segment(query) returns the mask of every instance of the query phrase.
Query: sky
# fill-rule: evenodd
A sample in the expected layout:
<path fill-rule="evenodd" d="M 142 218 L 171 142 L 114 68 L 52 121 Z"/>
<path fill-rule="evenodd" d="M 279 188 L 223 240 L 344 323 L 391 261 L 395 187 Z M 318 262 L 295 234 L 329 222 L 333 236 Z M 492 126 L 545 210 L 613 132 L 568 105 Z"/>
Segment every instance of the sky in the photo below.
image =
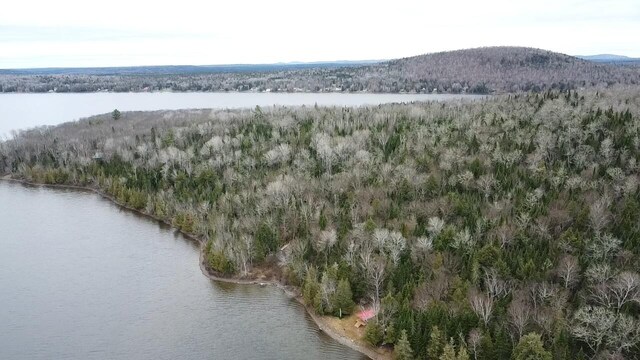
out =
<path fill-rule="evenodd" d="M 486 46 L 525 46 L 545 49 L 573 55 L 612 54 L 640 57 L 640 5 L 637 0 L 476 0 L 440 1 L 420 0 L 368 1 L 334 0 L 310 1 L 295 0 L 155 1 L 117 0 L 95 2 L 83 0 L 21 0 L 4 2 L 0 14 L 0 68 L 65 67 L 164 65 L 252 64 L 300 61 L 367 60 L 391 59 L 434 52 Z"/>

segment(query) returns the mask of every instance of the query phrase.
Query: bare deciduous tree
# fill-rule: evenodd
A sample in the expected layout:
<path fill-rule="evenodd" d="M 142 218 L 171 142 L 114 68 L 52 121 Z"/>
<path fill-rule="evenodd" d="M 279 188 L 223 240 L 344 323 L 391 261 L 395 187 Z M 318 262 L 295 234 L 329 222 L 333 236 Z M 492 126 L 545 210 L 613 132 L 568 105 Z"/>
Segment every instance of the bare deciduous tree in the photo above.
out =
<path fill-rule="evenodd" d="M 429 305 L 435 301 L 439 301 L 443 300 L 449 291 L 451 279 L 444 270 L 440 269 L 434 275 L 433 279 L 427 281 L 422 284 L 416 289 L 414 297 L 414 305 L 420 309 L 427 309 Z"/>
<path fill-rule="evenodd" d="M 611 283 L 608 287 L 612 295 L 612 300 L 614 301 L 614 305 L 619 311 L 625 304 L 633 302 L 640 304 L 640 276 L 636 273 L 625 271 L 616 276 L 612 284 Z"/>
<path fill-rule="evenodd" d="M 471 290 L 469 296 L 469 301 L 472 309 L 480 319 L 484 322 L 485 326 L 487 326 L 491 318 L 493 310 L 494 302 L 492 298 L 481 292 L 477 290 Z"/>
<path fill-rule="evenodd" d="M 474 360 L 478 360 L 478 352 L 482 339 L 482 335 L 479 329 L 475 328 L 470 331 L 470 332 L 467 338 L 467 342 L 468 346 L 472 353 L 474 357 Z"/>
<path fill-rule="evenodd" d="M 380 309 L 380 298 L 382 286 L 385 278 L 386 266 L 386 262 L 383 257 L 378 257 L 369 263 L 369 267 L 365 269 L 368 280 L 371 290 L 371 297 L 373 302 L 374 308 L 376 312 Z"/>
<path fill-rule="evenodd" d="M 432 236 L 437 237 L 445 227 L 445 223 L 444 220 L 443 220 L 438 217 L 432 217 L 428 219 L 428 226 L 427 228 L 429 232 Z"/>
<path fill-rule="evenodd" d="M 608 234 L 596 234 L 587 244 L 586 248 L 587 254 L 590 258 L 596 261 L 605 261 L 617 254 L 620 248 L 622 242 L 618 239 L 612 235 Z"/>
<path fill-rule="evenodd" d="M 373 235 L 373 243 L 378 250 L 382 251 L 386 246 L 387 242 L 390 238 L 390 234 L 389 230 L 385 229 L 375 229 Z"/>
<path fill-rule="evenodd" d="M 589 217 L 593 231 L 597 234 L 600 234 L 601 230 L 607 226 L 611 217 L 610 213 L 608 209 L 611 201 L 607 196 L 603 196 L 603 197 L 593 203 L 590 207 Z"/>
<path fill-rule="evenodd" d="M 496 269 L 490 268 L 485 270 L 484 275 L 484 285 L 489 296 L 495 299 L 504 297 L 508 295 L 510 291 L 510 284 L 506 281 L 500 278 Z"/>
<path fill-rule="evenodd" d="M 400 232 L 394 231 L 389 234 L 387 243 L 385 245 L 394 266 L 397 265 L 400 258 L 400 255 L 404 250 L 406 246 L 406 240 Z"/>
<path fill-rule="evenodd" d="M 556 270 L 557 275 L 560 278 L 565 289 L 569 289 L 579 281 L 580 272 L 580 268 L 578 262 L 576 258 L 570 255 L 565 255 L 560 261 Z"/>
<path fill-rule="evenodd" d="M 598 353 L 606 342 L 611 332 L 614 328 L 616 321 L 615 313 L 602 307 L 596 307 L 586 306 L 577 310 L 574 316 L 571 331 L 575 337 L 585 342 L 594 353 Z"/>
<path fill-rule="evenodd" d="M 625 314 L 618 314 L 616 322 L 611 334 L 607 340 L 607 344 L 614 352 L 619 354 L 629 350 L 636 346 L 640 343 L 640 323 L 637 319 Z"/>
<path fill-rule="evenodd" d="M 516 298 L 510 303 L 508 307 L 507 312 L 509 318 L 509 322 L 514 330 L 514 337 L 516 342 L 521 338 L 529 322 L 531 315 L 531 307 L 527 304 L 523 298 Z"/>

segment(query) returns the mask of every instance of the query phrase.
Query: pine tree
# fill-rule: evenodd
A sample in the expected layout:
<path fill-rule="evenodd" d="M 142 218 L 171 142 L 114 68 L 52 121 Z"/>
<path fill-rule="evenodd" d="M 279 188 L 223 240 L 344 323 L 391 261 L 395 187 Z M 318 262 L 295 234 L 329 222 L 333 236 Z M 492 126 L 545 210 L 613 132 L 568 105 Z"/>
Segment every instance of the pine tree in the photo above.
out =
<path fill-rule="evenodd" d="M 319 290 L 319 284 L 317 278 L 317 273 L 316 268 L 312 266 L 308 270 L 304 280 L 303 289 L 303 299 L 307 305 L 313 305 L 317 294 Z"/>
<path fill-rule="evenodd" d="M 552 348 L 553 358 L 559 360 L 563 360 L 570 359 L 572 356 L 570 351 L 568 333 L 564 329 L 557 331 L 554 337 Z"/>
<path fill-rule="evenodd" d="M 114 109 L 112 113 L 112 116 L 113 120 L 119 120 L 121 116 L 121 112 L 117 109 Z"/>
<path fill-rule="evenodd" d="M 395 326 L 393 324 L 388 326 L 384 329 L 384 343 L 391 344 L 391 343 L 395 343 L 397 339 L 397 335 Z"/>
<path fill-rule="evenodd" d="M 341 279 L 338 283 L 335 295 L 334 296 L 334 307 L 340 316 L 351 313 L 355 305 L 353 301 L 353 296 L 350 284 L 347 279 Z"/>
<path fill-rule="evenodd" d="M 406 330 L 402 330 L 401 335 L 397 342 L 395 346 L 395 359 L 400 360 L 409 360 L 413 359 L 413 352 L 409 343 L 407 334 Z"/>
<path fill-rule="evenodd" d="M 521 338 L 517 346 L 513 349 L 512 359 L 517 360 L 551 360 L 552 358 L 551 353 L 545 349 L 540 335 L 535 333 L 529 333 Z"/>
<path fill-rule="evenodd" d="M 585 354 L 583 349 L 581 347 L 578 352 L 574 356 L 573 360 L 586 360 L 587 358 L 586 354 Z"/>
<path fill-rule="evenodd" d="M 431 330 L 429 342 L 427 348 L 427 359 L 438 359 L 441 353 L 444 346 L 444 339 L 442 334 L 437 326 L 433 326 Z"/>
<path fill-rule="evenodd" d="M 466 347 L 464 345 L 460 345 L 457 356 L 457 360 L 470 360 L 470 357 Z"/>
<path fill-rule="evenodd" d="M 319 218 L 319 226 L 321 230 L 325 230 L 327 226 L 327 219 L 324 213 L 324 206 L 321 210 Z"/>
<path fill-rule="evenodd" d="M 485 333 L 482 337 L 480 342 L 479 353 L 477 357 L 478 360 L 490 360 L 496 358 L 495 353 L 495 347 L 492 339 L 489 333 Z"/>
<path fill-rule="evenodd" d="M 365 227 L 364 225 L 365 230 L 369 233 L 373 233 L 376 227 L 376 223 L 370 218 L 365 222 Z"/>
<path fill-rule="evenodd" d="M 456 360 L 455 348 L 452 342 L 448 342 L 444 347 L 442 355 L 439 358 L 439 360 Z"/>
<path fill-rule="evenodd" d="M 322 294 L 318 291 L 315 295 L 313 299 L 312 305 L 316 312 L 317 313 L 321 315 L 324 315 L 324 310 L 322 298 Z"/>
<path fill-rule="evenodd" d="M 501 359 L 506 359 L 510 357 L 512 352 L 512 345 L 511 341 L 509 337 L 504 329 L 500 328 L 495 335 L 494 345 L 495 357 Z"/>
<path fill-rule="evenodd" d="M 372 319 L 367 324 L 365 330 L 364 339 L 369 343 L 374 346 L 378 346 L 382 342 L 383 338 L 383 334 L 381 326 L 377 322 Z"/>
<path fill-rule="evenodd" d="M 397 339 L 397 335 L 395 325 L 399 306 L 397 301 L 393 295 L 391 290 L 381 301 L 381 309 L 379 315 L 379 319 L 385 333 L 384 342 L 390 344 L 395 343 Z M 404 326 L 401 328 L 409 328 Z"/>

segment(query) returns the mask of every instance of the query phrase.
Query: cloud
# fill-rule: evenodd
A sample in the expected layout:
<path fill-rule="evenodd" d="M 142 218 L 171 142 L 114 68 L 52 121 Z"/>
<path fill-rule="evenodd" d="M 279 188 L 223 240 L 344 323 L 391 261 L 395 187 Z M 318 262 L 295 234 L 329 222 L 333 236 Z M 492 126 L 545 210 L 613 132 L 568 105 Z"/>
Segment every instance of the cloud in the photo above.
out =
<path fill-rule="evenodd" d="M 516 45 L 537 47 L 570 54 L 615 53 L 640 57 L 640 45 L 634 35 L 640 33 L 640 8 L 635 0 L 541 0 L 534 2 L 517 2 L 506 0 L 444 2 L 440 1 L 396 0 L 387 4 L 368 1 L 327 0 L 313 3 L 289 0 L 255 1 L 244 0 L 203 2 L 192 0 L 168 3 L 124 0 L 94 3 L 76 0 L 40 1 L 34 0 L 5 3 L 0 18 L 0 67 L 89 66 L 243 63 L 257 63 L 287 61 L 346 60 L 392 58 L 408 56 L 431 52 L 490 45 Z"/>
<path fill-rule="evenodd" d="M 118 41 L 136 39 L 181 38 L 198 38 L 201 34 L 193 33 L 155 32 L 106 28 L 80 27 L 67 26 L 63 27 L 49 26 L 28 26 L 24 25 L 18 26 L 0 26 L 0 42 L 4 43 L 9 42 L 60 42 L 104 41 Z"/>

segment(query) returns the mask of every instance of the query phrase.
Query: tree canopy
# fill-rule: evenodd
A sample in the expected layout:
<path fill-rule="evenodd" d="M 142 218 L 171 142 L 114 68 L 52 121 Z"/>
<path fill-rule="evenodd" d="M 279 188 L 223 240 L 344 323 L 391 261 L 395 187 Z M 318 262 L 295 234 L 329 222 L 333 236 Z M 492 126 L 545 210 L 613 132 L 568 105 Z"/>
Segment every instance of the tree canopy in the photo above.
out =
<path fill-rule="evenodd" d="M 530 358 L 535 356 L 563 358 L 568 355 L 638 357 L 640 333 L 640 191 L 640 91 L 634 87 L 502 95 L 478 101 L 457 101 L 349 107 L 271 107 L 252 110 L 198 110 L 125 113 L 115 122 L 109 113 L 76 122 L 21 132 L 14 138 L 0 143 L 0 174 L 42 183 L 90 186 L 111 196 L 120 203 L 161 218 L 206 243 L 205 258 L 209 272 L 248 277 L 257 265 L 277 269 L 278 279 L 300 288 L 306 303 L 320 314 L 341 315 L 354 303 L 363 303 L 378 312 L 365 329 L 370 343 L 409 347 L 416 358 L 440 358 L 449 345 L 458 357 L 468 355 L 478 359 Z"/>

